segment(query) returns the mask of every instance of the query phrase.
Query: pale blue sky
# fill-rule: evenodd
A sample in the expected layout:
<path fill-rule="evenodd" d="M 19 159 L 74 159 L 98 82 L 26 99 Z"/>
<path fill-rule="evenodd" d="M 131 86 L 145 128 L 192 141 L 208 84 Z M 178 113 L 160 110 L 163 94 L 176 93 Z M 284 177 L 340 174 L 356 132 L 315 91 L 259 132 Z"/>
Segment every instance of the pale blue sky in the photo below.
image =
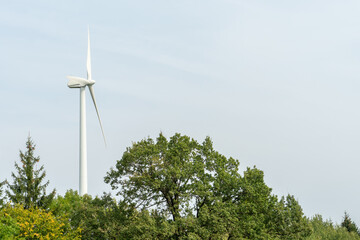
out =
<path fill-rule="evenodd" d="M 360 192 L 357 186 L 360 181 L 360 112 L 360 3 L 356 1 L 295 1 L 187 0 L 180 1 L 158 0 L 124 0 L 120 1 L 3 1 L 0 10 L 0 108 L 2 113 L 0 120 L 0 179 L 9 178 L 20 149 L 24 149 L 29 130 L 38 147 L 36 151 L 45 167 L 51 187 L 55 187 L 61 195 L 69 188 L 78 189 L 78 151 L 79 91 L 66 87 L 67 75 L 86 76 L 87 26 L 90 24 L 93 78 L 97 81 L 94 88 L 109 147 L 105 149 L 94 109 L 87 95 L 89 193 L 95 195 L 111 189 L 102 181 L 105 174 L 131 143 L 149 136 L 155 138 L 161 130 L 168 138 L 177 132 L 189 135 L 201 142 L 208 135 L 213 139 L 215 147 L 220 153 L 240 160 L 242 169 L 255 165 L 264 171 L 267 184 L 280 196 L 289 193 L 296 196 L 308 217 L 318 213 L 340 223 L 345 210 L 360 225 Z"/>

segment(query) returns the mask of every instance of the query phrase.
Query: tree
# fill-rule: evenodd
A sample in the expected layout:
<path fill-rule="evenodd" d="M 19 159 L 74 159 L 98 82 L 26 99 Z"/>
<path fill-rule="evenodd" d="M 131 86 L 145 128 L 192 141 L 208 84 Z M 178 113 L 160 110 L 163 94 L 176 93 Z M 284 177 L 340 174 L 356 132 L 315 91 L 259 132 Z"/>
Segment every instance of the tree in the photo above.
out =
<path fill-rule="evenodd" d="M 36 169 L 36 164 L 39 162 L 40 158 L 34 156 L 35 145 L 29 136 L 26 143 L 26 151 L 24 154 L 20 149 L 20 159 L 21 165 L 15 162 L 15 166 L 17 173 L 12 172 L 13 184 L 8 183 L 8 190 L 6 190 L 7 196 L 12 203 L 18 204 L 22 204 L 25 209 L 33 207 L 39 207 L 46 208 L 51 202 L 55 195 L 55 188 L 51 193 L 47 195 L 46 192 L 46 188 L 50 182 L 48 180 L 44 185 L 42 182 L 46 175 L 43 165 L 38 169 Z"/>
<path fill-rule="evenodd" d="M 15 219 L 12 218 L 9 214 L 5 214 L 4 208 L 3 207 L 0 211 L 0 239 L 11 240 L 16 239 L 15 237 L 19 235 L 20 233 L 20 228 L 17 224 Z"/>
<path fill-rule="evenodd" d="M 117 161 L 115 168 L 111 168 L 105 178 L 105 182 L 109 184 L 126 203 L 132 204 L 142 212 L 146 209 L 149 213 L 154 207 L 159 213 L 163 222 L 167 221 L 167 229 L 172 229 L 172 234 L 165 239 L 272 239 L 284 237 L 287 233 L 297 239 L 310 234 L 309 225 L 295 199 L 289 198 L 286 203 L 271 194 L 271 189 L 264 183 L 263 172 L 255 168 L 246 170 L 243 177 L 239 173 L 239 161 L 232 158 L 227 158 L 214 150 L 211 139 L 207 137 L 202 144 L 189 137 L 177 133 L 168 141 L 162 133 L 155 141 L 150 138 L 138 142 L 127 148 L 121 159 Z M 283 218 L 276 218 L 276 212 L 283 215 Z"/>
<path fill-rule="evenodd" d="M 133 207 L 127 205 L 123 202 L 118 203 L 108 194 L 104 194 L 101 198 L 97 197 L 93 198 L 89 195 L 80 196 L 76 191 L 70 190 L 66 192 L 65 197 L 57 196 L 50 205 L 50 210 L 55 216 L 64 217 L 68 219 L 73 229 L 74 228 L 81 228 L 82 237 L 89 240 L 96 239 L 119 239 L 119 237 L 124 235 L 129 231 L 125 229 L 130 225 L 130 217 L 135 210 Z M 125 240 L 130 238 L 121 238 Z"/>
<path fill-rule="evenodd" d="M 212 198 L 215 193 L 212 184 L 220 185 L 221 184 L 214 175 L 224 175 L 224 177 L 234 176 L 238 176 L 237 169 L 238 163 L 233 159 L 227 159 L 213 150 L 210 138 L 206 138 L 202 145 L 186 136 L 176 134 L 168 141 L 161 133 L 156 143 L 150 138 L 136 143 L 124 153 L 122 159 L 117 162 L 116 166 L 116 170 L 112 169 L 105 178 L 105 183 L 110 183 L 113 189 L 119 189 L 118 195 L 122 195 L 127 202 L 135 204 L 138 208 L 155 206 L 170 213 L 174 221 L 180 218 L 185 212 L 191 201 L 196 203 L 191 209 L 198 213 L 203 205 Z"/>
<path fill-rule="evenodd" d="M 68 240 L 72 239 L 76 240 L 80 239 L 80 228 L 71 228 L 69 221 L 66 217 L 56 217 L 50 212 L 46 212 L 45 210 L 31 207 L 26 209 L 21 205 L 12 206 L 8 205 L 0 211 L 0 235 L 1 239 L 55 239 Z"/>
<path fill-rule="evenodd" d="M 348 232 L 353 232 L 358 234 L 359 236 L 360 234 L 358 227 L 356 225 L 351 219 L 348 213 L 346 212 L 345 211 L 343 222 L 341 224 L 342 227 L 346 228 Z"/>
<path fill-rule="evenodd" d="M 6 181 L 2 181 L 4 182 L 0 182 L 0 208 L 4 205 L 4 201 L 3 190 L 3 186 L 5 185 Z"/>
<path fill-rule="evenodd" d="M 311 229 L 309 220 L 303 216 L 303 212 L 301 207 L 293 195 L 289 195 L 285 197 L 282 197 L 280 201 L 276 205 L 275 210 L 272 222 L 274 223 L 274 226 L 281 239 L 303 239 L 311 234 Z"/>
<path fill-rule="evenodd" d="M 127 204 L 123 201 L 118 202 L 108 194 L 105 194 L 101 197 L 97 197 L 93 198 L 89 195 L 79 196 L 76 191 L 68 190 L 64 197 L 58 195 L 51 204 L 50 210 L 55 216 L 67 218 L 72 228 L 81 228 L 81 234 L 83 239 L 93 240 L 100 239 L 161 239 L 166 240 L 173 234 L 175 226 L 171 225 L 162 214 L 155 211 L 150 212 L 146 210 L 138 211 L 132 206 Z"/>
<path fill-rule="evenodd" d="M 309 240 L 317 240 L 321 239 L 332 240 L 359 240 L 360 238 L 357 233 L 352 232 L 348 232 L 345 228 L 340 225 L 334 225 L 331 221 L 325 220 L 327 221 L 324 221 L 321 215 L 315 215 L 310 221 L 310 222 L 312 229 L 312 234 L 304 239 Z"/>

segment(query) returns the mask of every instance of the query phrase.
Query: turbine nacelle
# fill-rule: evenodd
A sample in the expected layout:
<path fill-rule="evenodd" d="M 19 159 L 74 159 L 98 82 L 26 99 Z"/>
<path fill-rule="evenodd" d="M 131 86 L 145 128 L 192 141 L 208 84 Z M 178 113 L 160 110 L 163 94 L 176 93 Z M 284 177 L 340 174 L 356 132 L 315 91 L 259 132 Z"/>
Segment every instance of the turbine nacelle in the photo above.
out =
<path fill-rule="evenodd" d="M 91 79 L 88 80 L 88 79 L 77 77 L 71 76 L 67 76 L 68 80 L 69 78 L 68 84 L 67 84 L 69 88 L 79 88 L 87 86 L 91 86 L 96 83 L 95 82 L 95 81 Z"/>

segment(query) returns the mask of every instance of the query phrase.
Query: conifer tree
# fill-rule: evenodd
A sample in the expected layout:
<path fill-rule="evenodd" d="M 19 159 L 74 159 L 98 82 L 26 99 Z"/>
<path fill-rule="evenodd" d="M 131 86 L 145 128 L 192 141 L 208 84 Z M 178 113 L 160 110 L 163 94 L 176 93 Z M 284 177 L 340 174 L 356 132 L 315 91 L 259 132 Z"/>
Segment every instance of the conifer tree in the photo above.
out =
<path fill-rule="evenodd" d="M 355 221 L 354 223 L 347 212 L 345 212 L 343 222 L 341 224 L 342 227 L 346 228 L 348 232 L 354 232 L 358 234 L 359 236 L 360 234 L 360 232 L 358 228 L 355 223 Z"/>
<path fill-rule="evenodd" d="M 3 191 L 3 185 L 7 182 L 5 181 L 1 182 L 0 183 L 0 207 L 3 206 L 4 202 Z"/>
<path fill-rule="evenodd" d="M 23 153 L 20 149 L 20 159 L 21 165 L 15 162 L 15 166 L 17 173 L 12 172 L 13 184 L 7 183 L 8 189 L 6 190 L 6 194 L 9 199 L 12 203 L 19 203 L 23 205 L 25 209 L 36 207 L 47 208 L 53 199 L 55 195 L 55 188 L 51 193 L 47 195 L 46 192 L 46 188 L 50 182 L 48 180 L 44 185 L 42 183 L 46 175 L 45 171 L 43 166 L 37 169 L 35 165 L 39 162 L 40 158 L 34 156 L 35 145 L 29 136 L 26 143 L 26 151 Z"/>

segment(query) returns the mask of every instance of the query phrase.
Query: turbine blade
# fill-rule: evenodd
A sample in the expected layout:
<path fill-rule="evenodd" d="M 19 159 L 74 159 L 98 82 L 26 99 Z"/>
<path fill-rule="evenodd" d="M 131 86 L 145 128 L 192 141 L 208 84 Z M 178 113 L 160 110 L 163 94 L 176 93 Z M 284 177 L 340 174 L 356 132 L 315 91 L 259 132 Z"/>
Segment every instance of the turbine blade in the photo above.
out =
<path fill-rule="evenodd" d="M 104 139 L 105 145 L 106 147 L 106 141 L 102 125 L 99 113 L 96 102 L 94 94 L 94 90 L 92 85 L 88 85 L 91 96 L 95 107 L 96 111 L 99 121 L 102 133 Z"/>
<path fill-rule="evenodd" d="M 90 80 L 92 79 L 91 70 L 91 62 L 90 47 L 90 38 L 89 27 L 88 30 L 88 43 L 87 58 L 87 79 Z"/>

